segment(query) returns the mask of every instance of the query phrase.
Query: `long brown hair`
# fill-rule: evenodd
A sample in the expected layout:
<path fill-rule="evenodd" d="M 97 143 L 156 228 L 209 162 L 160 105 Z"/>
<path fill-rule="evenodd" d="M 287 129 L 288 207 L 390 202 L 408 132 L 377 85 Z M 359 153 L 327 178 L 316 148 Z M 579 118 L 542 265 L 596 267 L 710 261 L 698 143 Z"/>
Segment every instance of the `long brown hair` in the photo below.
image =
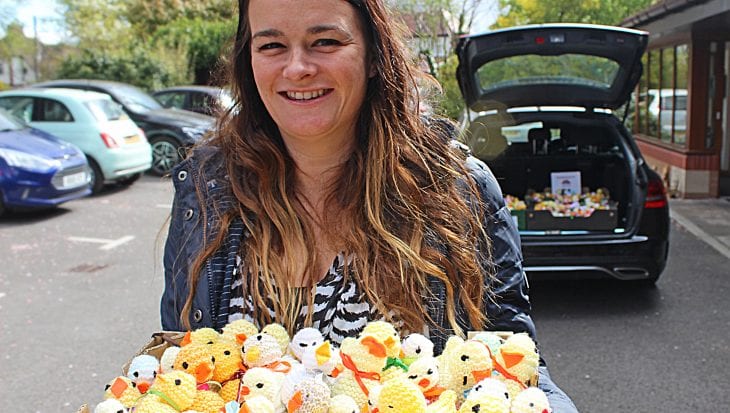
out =
<path fill-rule="evenodd" d="M 429 275 L 445 283 L 447 319 L 456 333 L 463 333 L 456 321 L 455 302 L 460 301 L 472 326 L 480 327 L 485 323 L 484 302 L 488 294 L 485 277 L 492 277 L 491 268 L 477 254 L 487 254 L 487 263 L 491 262 L 489 241 L 482 228 L 480 207 L 475 208 L 476 190 L 464 167 L 464 155 L 450 146 L 447 130 L 433 126 L 442 122 L 425 122 L 418 112 L 419 97 L 417 79 L 421 74 L 402 42 L 404 30 L 389 14 L 382 0 L 346 0 L 358 11 L 369 47 L 369 58 L 378 73 L 369 80 L 357 127 L 356 144 L 349 158 L 337 172 L 339 177 L 330 188 L 326 200 L 330 214 L 325 217 L 326 233 L 352 261 L 346 266 L 345 277 L 355 279 L 369 299 L 387 319 L 394 315 L 407 331 L 421 331 L 430 319 L 425 305 Z M 294 178 L 295 166 L 285 147 L 276 125 L 266 110 L 253 79 L 250 50 L 251 36 L 247 12 L 249 0 L 239 0 L 239 22 L 228 72 L 228 79 L 236 105 L 219 120 L 217 131 L 204 144 L 219 147 L 230 182 L 230 191 L 238 203 L 238 207 L 218 212 L 218 227 L 191 267 L 189 278 L 191 289 L 181 316 L 183 323 L 187 323 L 197 279 L 206 261 L 223 243 L 227 226 L 234 219 L 241 218 L 248 234 L 240 253 L 248 271 L 243 271 L 244 287 L 258 310 L 273 305 L 277 321 L 292 329 L 303 301 L 309 304 L 311 322 L 312 294 L 301 294 L 315 284 L 315 254 L 313 230 L 305 218 L 306 212 L 297 198 Z M 307 289 L 289 288 L 287 269 L 293 268 L 291 251 L 306 249 Z M 262 324 L 273 321 L 268 311 L 263 310 L 251 315 Z"/>

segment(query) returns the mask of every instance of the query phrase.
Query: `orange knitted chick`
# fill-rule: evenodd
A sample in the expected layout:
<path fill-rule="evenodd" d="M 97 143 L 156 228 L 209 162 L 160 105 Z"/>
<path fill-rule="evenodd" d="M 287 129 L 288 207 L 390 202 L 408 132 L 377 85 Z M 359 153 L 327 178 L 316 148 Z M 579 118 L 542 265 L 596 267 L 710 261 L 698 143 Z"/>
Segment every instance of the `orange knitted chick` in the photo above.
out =
<path fill-rule="evenodd" d="M 212 353 L 212 346 L 207 344 L 199 344 L 191 343 L 182 347 L 175 360 L 174 369 L 186 372 L 194 376 L 198 384 L 202 384 L 212 379 L 215 364 L 215 358 Z"/>
<path fill-rule="evenodd" d="M 128 377 L 120 376 L 114 379 L 106 385 L 105 390 L 104 399 L 109 399 L 111 398 L 119 400 L 124 406 L 128 408 L 132 407 L 137 400 L 141 397 L 141 392 L 137 389 L 136 384 L 132 382 Z"/>
<path fill-rule="evenodd" d="M 207 390 L 199 390 L 196 394 L 193 402 L 189 409 L 190 410 L 201 413 L 217 413 L 225 406 L 225 402 L 218 393 Z"/>
<path fill-rule="evenodd" d="M 212 345 L 220 339 L 221 335 L 215 330 L 211 328 L 202 328 L 192 331 L 188 331 L 181 342 L 181 347 L 191 343 L 198 344 L 205 344 Z"/>
<path fill-rule="evenodd" d="M 240 347 L 237 342 L 225 338 L 212 345 L 212 353 L 215 359 L 215 365 L 212 380 L 219 383 L 221 387 L 219 394 L 225 402 L 235 400 L 237 395 L 240 379 L 245 371 L 245 366 L 243 365 Z"/>

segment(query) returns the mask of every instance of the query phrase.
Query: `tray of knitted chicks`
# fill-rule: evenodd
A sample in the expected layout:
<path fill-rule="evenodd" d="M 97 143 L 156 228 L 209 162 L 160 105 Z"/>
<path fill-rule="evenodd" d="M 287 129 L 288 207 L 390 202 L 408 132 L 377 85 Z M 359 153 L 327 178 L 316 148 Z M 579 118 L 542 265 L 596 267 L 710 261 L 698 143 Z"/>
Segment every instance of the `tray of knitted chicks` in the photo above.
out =
<path fill-rule="evenodd" d="M 226 326 L 221 333 L 207 327 L 185 333 L 158 333 L 124 368 L 125 374 L 108 381 L 102 400 L 95 407 L 93 413 L 283 413 L 401 413 L 551 413 L 547 397 L 537 386 L 539 356 L 534 342 L 526 333 L 471 332 L 467 339 L 451 336 L 440 354 L 434 354 L 434 344 L 422 334 L 411 334 L 401 339 L 393 325 L 384 321 L 370 322 L 358 336 L 345 338 L 340 346 L 333 346 L 317 329 L 305 328 L 290 336 L 280 324 L 270 324 L 260 329 L 246 320 L 237 320 Z M 89 413 L 89 407 L 83 406 L 78 413 Z"/>

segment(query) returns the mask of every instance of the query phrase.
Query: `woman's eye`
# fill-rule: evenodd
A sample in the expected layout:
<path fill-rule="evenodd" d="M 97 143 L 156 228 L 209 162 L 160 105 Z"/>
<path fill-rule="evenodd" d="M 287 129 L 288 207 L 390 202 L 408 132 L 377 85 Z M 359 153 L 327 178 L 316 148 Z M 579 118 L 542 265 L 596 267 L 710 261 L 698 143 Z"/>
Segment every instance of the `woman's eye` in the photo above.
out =
<path fill-rule="evenodd" d="M 338 40 L 332 39 L 319 39 L 314 42 L 314 46 L 336 46 L 340 44 L 341 44 Z"/>
<path fill-rule="evenodd" d="M 258 50 L 261 51 L 267 50 L 271 50 L 284 47 L 281 43 L 273 42 L 271 43 L 266 43 L 259 46 L 258 45 Z"/>

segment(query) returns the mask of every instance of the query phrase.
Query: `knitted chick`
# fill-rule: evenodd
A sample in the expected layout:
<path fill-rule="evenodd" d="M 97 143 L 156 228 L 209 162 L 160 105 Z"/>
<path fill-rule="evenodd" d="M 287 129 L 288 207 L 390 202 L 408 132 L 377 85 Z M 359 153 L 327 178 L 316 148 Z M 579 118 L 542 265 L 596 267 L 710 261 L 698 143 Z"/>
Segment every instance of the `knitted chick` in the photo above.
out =
<path fill-rule="evenodd" d="M 492 355 L 496 355 L 504 341 L 497 333 L 489 331 L 482 331 L 473 336 L 470 340 L 481 342 L 486 345 L 489 349 Z"/>
<path fill-rule="evenodd" d="M 196 394 L 193 402 L 189 409 L 202 413 L 217 413 L 225 406 L 225 402 L 219 394 L 213 391 L 207 390 L 198 390 Z"/>
<path fill-rule="evenodd" d="M 412 333 L 403 339 L 401 346 L 401 358 L 406 365 L 409 365 L 419 357 L 434 357 L 434 345 L 432 341 L 423 335 L 418 333 Z"/>
<path fill-rule="evenodd" d="M 194 376 L 198 384 L 203 384 L 212 379 L 215 363 L 215 358 L 212 352 L 212 345 L 195 343 L 191 343 L 182 347 L 175 360 L 174 369 L 186 372 Z"/>
<path fill-rule="evenodd" d="M 498 397 L 489 393 L 482 393 L 472 399 L 467 399 L 459 408 L 458 413 L 472 413 L 476 412 L 483 413 L 509 413 L 509 402 L 503 397 Z"/>
<path fill-rule="evenodd" d="M 128 378 L 123 376 L 118 376 L 106 385 L 105 390 L 104 399 L 115 399 L 120 401 L 124 406 L 128 408 L 132 407 L 137 400 L 141 397 L 141 393 L 137 388 L 135 383 Z"/>
<path fill-rule="evenodd" d="M 329 388 L 322 379 L 321 375 L 313 377 L 308 377 L 295 386 L 295 393 L 287 400 L 283 400 L 286 404 L 288 413 L 326 413 L 329 409 L 330 397 L 331 393 Z"/>
<path fill-rule="evenodd" d="M 272 323 L 265 326 L 261 329 L 261 333 L 269 334 L 277 340 L 281 349 L 282 354 L 286 354 L 290 341 L 290 337 L 285 327 L 280 324 L 276 323 Z"/>
<path fill-rule="evenodd" d="M 495 378 L 489 377 L 481 380 L 470 390 L 467 396 L 467 400 L 474 400 L 481 397 L 486 394 L 488 394 L 497 398 L 502 398 L 508 401 L 508 404 L 512 399 L 504 382 Z"/>
<path fill-rule="evenodd" d="M 114 399 L 107 399 L 96 406 L 93 413 L 127 413 L 128 409 L 118 400 Z"/>
<path fill-rule="evenodd" d="M 160 373 L 167 373 L 174 370 L 174 363 L 177 356 L 180 351 L 180 347 L 176 346 L 171 346 L 166 348 L 160 358 Z"/>
<path fill-rule="evenodd" d="M 433 357 L 429 357 L 423 356 L 412 361 L 407 374 L 407 378 L 412 382 L 417 385 L 424 395 L 429 403 L 437 399 L 445 389 L 438 385 L 440 378 L 437 364 L 437 360 Z"/>
<path fill-rule="evenodd" d="M 345 395 L 338 395 L 331 398 L 328 413 L 359 413 L 360 411 L 358 406 L 354 399 L 349 396 Z"/>
<path fill-rule="evenodd" d="M 302 356 L 307 349 L 311 347 L 316 347 L 322 344 L 324 340 L 322 333 L 318 330 L 310 327 L 306 327 L 296 332 L 289 343 L 288 349 L 290 354 L 294 356 L 298 360 L 302 361 Z"/>
<path fill-rule="evenodd" d="M 243 364 L 242 357 L 238 343 L 229 339 L 223 338 L 211 346 L 212 353 L 215 359 L 215 366 L 213 372 L 212 380 L 219 383 L 221 387 L 219 394 L 225 402 L 236 400 L 240 379 L 245 371 L 245 367 Z"/>
<path fill-rule="evenodd" d="M 397 377 L 383 383 L 373 413 L 426 413 L 426 400 L 418 386 L 414 384 L 410 381 L 401 377 Z"/>
<path fill-rule="evenodd" d="M 451 338 L 447 342 L 448 346 L 450 342 L 450 348 L 442 354 L 439 365 L 439 371 L 441 379 L 440 385 L 448 389 L 454 390 L 459 396 L 459 400 L 463 400 L 463 392 L 469 389 L 482 379 L 490 376 L 492 372 L 492 361 L 487 347 L 481 343 L 474 341 L 465 341 L 457 336 L 456 339 Z"/>
<path fill-rule="evenodd" d="M 205 344 L 212 345 L 220 339 L 220 334 L 215 330 L 211 328 L 206 327 L 187 332 L 179 345 L 184 346 L 191 343 L 198 344 Z"/>
<path fill-rule="evenodd" d="M 281 400 L 281 383 L 280 379 L 275 372 L 267 368 L 259 367 L 254 367 L 246 371 L 241 380 L 241 384 L 239 400 L 248 400 L 253 397 L 258 396 L 262 396 L 271 401 L 276 411 L 284 410 L 284 406 Z"/>
<path fill-rule="evenodd" d="M 340 347 L 340 355 L 345 369 L 337 378 L 332 387 L 332 395 L 338 395 L 343 394 L 352 397 L 361 409 L 367 407 L 369 388 L 380 382 L 380 373 L 386 365 L 387 359 L 386 346 L 373 335 L 361 335 L 357 338 L 348 337 L 343 340 Z"/>
<path fill-rule="evenodd" d="M 235 413 L 274 413 L 276 412 L 274 403 L 273 403 L 264 396 L 253 396 L 243 401 L 240 407 Z"/>
<path fill-rule="evenodd" d="M 244 364 L 249 368 L 254 367 L 261 367 L 270 365 L 281 360 L 283 353 L 278 341 L 272 336 L 268 334 L 260 333 L 250 337 L 243 343 L 242 354 Z"/>
<path fill-rule="evenodd" d="M 258 334 L 259 330 L 254 324 L 247 320 L 243 319 L 239 319 L 231 322 L 222 328 L 222 337 L 227 338 L 234 341 L 238 341 L 242 344 L 249 337 Z"/>
<path fill-rule="evenodd" d="M 547 397 L 543 391 L 536 387 L 529 387 L 518 394 L 512 401 L 510 413 L 551 413 L 552 411 Z"/>
<path fill-rule="evenodd" d="M 454 391 L 450 390 L 445 390 L 441 394 L 437 400 L 428 405 L 426 409 L 426 413 L 456 413 L 457 411 L 456 407 L 458 400 L 458 395 Z"/>
<path fill-rule="evenodd" d="M 127 373 L 127 377 L 135 383 L 142 394 L 146 393 L 156 376 L 160 366 L 158 359 L 151 355 L 143 354 L 134 357 L 131 361 Z"/>
<path fill-rule="evenodd" d="M 539 361 L 539 357 L 535 343 L 527 333 L 517 333 L 508 337 L 500 347 L 498 352 L 494 355 L 495 369 L 505 377 L 515 379 L 525 385 L 536 384 L 538 383 L 531 383 L 537 375 Z"/>
<path fill-rule="evenodd" d="M 408 369 L 406 365 L 400 360 L 401 352 L 401 339 L 396 329 L 391 323 L 384 321 L 373 321 L 366 324 L 360 335 L 371 335 L 379 339 L 386 347 L 387 361 L 386 365 L 381 374 L 381 383 L 399 376 L 403 376 Z"/>
<path fill-rule="evenodd" d="M 183 371 L 174 371 L 169 373 L 159 374 L 145 396 L 141 398 L 135 406 L 134 413 L 165 413 L 169 411 L 176 412 L 181 412 L 190 409 L 196 395 L 196 382 L 193 376 Z"/>
<path fill-rule="evenodd" d="M 328 341 L 325 341 L 316 346 L 308 346 L 306 350 L 302 353 L 301 360 L 302 365 L 310 372 L 314 373 L 321 372 L 329 377 L 336 378 L 344 369 L 340 355 L 339 350 Z"/>

